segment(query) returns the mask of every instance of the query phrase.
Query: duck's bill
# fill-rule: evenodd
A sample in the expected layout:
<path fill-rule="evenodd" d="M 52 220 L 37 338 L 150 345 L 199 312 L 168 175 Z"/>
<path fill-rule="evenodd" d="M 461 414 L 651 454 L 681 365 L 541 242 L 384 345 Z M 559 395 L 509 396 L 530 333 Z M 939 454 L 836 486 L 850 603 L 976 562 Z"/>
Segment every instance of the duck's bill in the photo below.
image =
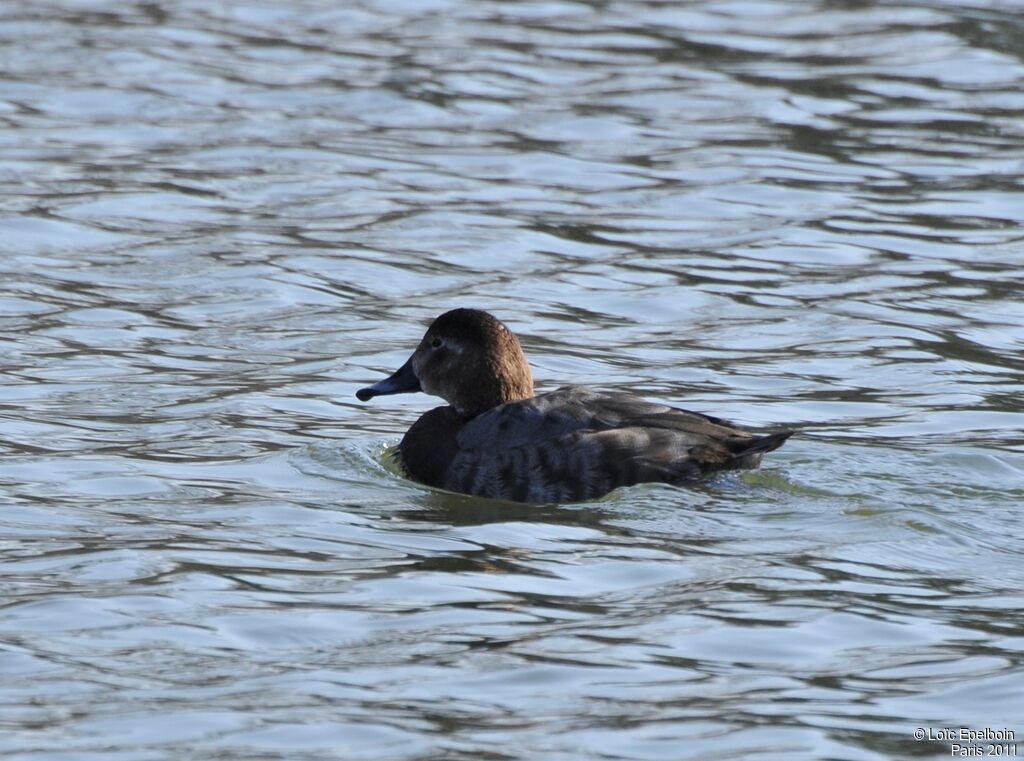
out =
<path fill-rule="evenodd" d="M 376 396 L 418 392 L 422 390 L 419 380 L 412 367 L 411 357 L 405 364 L 389 377 L 371 386 L 357 390 L 356 395 L 359 400 L 365 402 Z"/>

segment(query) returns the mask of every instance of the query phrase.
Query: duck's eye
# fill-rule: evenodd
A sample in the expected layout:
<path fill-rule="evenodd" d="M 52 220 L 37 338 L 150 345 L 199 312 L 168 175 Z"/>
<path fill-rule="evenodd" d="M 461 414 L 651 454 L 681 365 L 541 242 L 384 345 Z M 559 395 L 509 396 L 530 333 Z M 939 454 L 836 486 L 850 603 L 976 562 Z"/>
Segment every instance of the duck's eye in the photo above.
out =
<path fill-rule="evenodd" d="M 443 344 L 443 340 L 440 338 L 436 338 L 431 342 L 431 346 L 434 348 L 440 348 Z"/>

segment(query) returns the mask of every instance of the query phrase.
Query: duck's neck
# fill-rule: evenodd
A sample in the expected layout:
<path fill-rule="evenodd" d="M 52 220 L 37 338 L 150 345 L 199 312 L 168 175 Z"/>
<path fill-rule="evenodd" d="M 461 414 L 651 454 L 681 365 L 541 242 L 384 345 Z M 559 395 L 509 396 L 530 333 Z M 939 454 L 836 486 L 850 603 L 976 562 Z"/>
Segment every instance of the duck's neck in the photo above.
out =
<path fill-rule="evenodd" d="M 484 371 L 473 384 L 468 384 L 462 388 L 458 398 L 449 401 L 461 415 L 469 419 L 500 405 L 532 398 L 534 394 L 532 378 L 528 365 L 524 362 L 515 368 L 517 372 L 493 372 L 494 367 L 489 368 L 490 372 Z"/>

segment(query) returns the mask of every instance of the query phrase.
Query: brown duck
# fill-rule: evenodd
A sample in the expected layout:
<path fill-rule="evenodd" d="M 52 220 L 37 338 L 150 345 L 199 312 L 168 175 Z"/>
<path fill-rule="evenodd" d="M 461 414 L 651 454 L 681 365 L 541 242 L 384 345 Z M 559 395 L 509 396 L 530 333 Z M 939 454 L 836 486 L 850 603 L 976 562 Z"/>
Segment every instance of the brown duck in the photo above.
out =
<path fill-rule="evenodd" d="M 597 498 L 618 487 L 645 482 L 688 483 L 721 470 L 758 468 L 763 454 L 779 448 L 794 431 L 785 430 L 763 436 L 740 429 L 719 418 L 649 402 L 628 393 L 595 391 L 573 385 L 534 397 L 531 370 L 516 336 L 501 322 L 485 311 L 461 308 L 447 312 L 434 320 L 409 360 L 391 376 L 356 393 L 361 402 L 382 395 L 422 391 L 442 398 L 450 404 L 428 411 L 413 424 L 397 448 L 403 466 L 411 478 L 428 485 L 466 494 L 533 503 L 569 502 Z"/>

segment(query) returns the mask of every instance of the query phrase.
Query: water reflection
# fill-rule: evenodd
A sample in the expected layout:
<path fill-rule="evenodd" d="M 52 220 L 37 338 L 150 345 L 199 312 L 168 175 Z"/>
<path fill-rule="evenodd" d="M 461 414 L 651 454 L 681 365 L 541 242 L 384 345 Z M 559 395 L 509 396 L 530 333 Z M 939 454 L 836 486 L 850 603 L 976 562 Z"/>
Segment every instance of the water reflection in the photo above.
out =
<path fill-rule="evenodd" d="M 911 738 L 914 726 L 1020 726 L 1022 477 L 1021 136 L 1022 22 L 1001 4 L 546 2 L 291 3 L 73 3 L 55 0 L 0 11 L 0 193 L 0 566 L 6 593 L 0 612 L 0 709 L 4 758 L 396 758 L 903 758 L 949 751 Z M 436 492 L 402 480 L 381 455 L 432 402 L 426 397 L 364 408 L 352 393 L 403 359 L 431 317 L 457 304 L 489 308 L 521 335 L 541 390 L 570 382 L 622 388 L 757 427 L 794 424 L 801 432 L 766 470 L 687 489 L 641 486 L 586 505 L 525 507 Z"/>

